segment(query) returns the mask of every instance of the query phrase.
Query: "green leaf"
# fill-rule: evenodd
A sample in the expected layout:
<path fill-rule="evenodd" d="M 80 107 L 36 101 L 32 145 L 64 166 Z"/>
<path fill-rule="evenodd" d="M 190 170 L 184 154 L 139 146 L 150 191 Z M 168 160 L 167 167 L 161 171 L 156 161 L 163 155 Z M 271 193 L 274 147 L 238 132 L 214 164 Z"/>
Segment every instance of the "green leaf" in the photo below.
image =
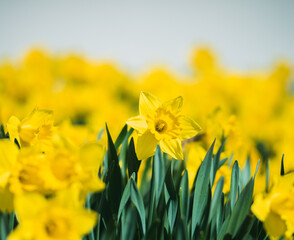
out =
<path fill-rule="evenodd" d="M 285 173 L 284 168 L 284 153 L 282 156 L 281 163 L 281 167 L 280 174 L 282 177 Z"/>
<path fill-rule="evenodd" d="M 156 149 L 155 155 L 153 159 L 152 180 L 152 182 L 154 187 L 152 190 L 156 200 L 155 202 L 157 207 L 160 196 L 162 191 L 165 178 L 165 166 L 163 160 L 163 158 L 159 144 Z"/>
<path fill-rule="evenodd" d="M 142 162 L 138 160 L 135 150 L 134 143 L 134 141 L 132 137 L 131 139 L 127 153 L 128 165 L 128 172 L 130 177 L 133 173 L 135 173 L 136 179 L 137 182 L 137 173 L 139 169 L 139 167 L 141 163 Z"/>
<path fill-rule="evenodd" d="M 106 221 L 109 221 L 107 220 L 112 219 L 112 213 L 113 215 L 112 209 L 110 203 L 110 202 L 107 198 L 107 187 L 106 190 L 101 193 L 101 197 L 99 202 L 97 210 L 99 214 L 103 217 L 102 219 Z"/>
<path fill-rule="evenodd" d="M 254 180 L 252 177 L 241 193 L 236 203 L 233 211 L 230 217 L 230 220 L 226 232 L 232 236 L 233 237 L 235 237 L 244 221 L 249 213 L 250 212 L 250 208 L 252 201 L 252 197 L 254 184 Z"/>
<path fill-rule="evenodd" d="M 170 196 L 172 199 L 176 199 L 177 195 L 177 194 L 173 180 L 172 173 L 172 168 L 173 162 L 170 163 L 172 164 L 170 164 L 166 174 L 165 181 L 166 187 Z"/>
<path fill-rule="evenodd" d="M 6 238 L 9 233 L 9 229 L 8 231 L 9 225 L 9 215 L 5 213 L 0 212 L 0 239 L 6 239 Z"/>
<path fill-rule="evenodd" d="M 113 141 L 109 132 L 109 130 L 107 125 L 106 123 L 106 128 L 108 140 L 108 166 L 110 166 L 113 160 L 117 165 L 118 163 L 118 158 L 115 146 L 114 145 Z"/>
<path fill-rule="evenodd" d="M 234 154 L 232 153 L 229 159 L 228 166 L 231 166 Z"/>
<path fill-rule="evenodd" d="M 217 183 L 217 184 L 215 188 L 212 200 L 209 216 L 209 218 L 208 222 L 212 222 L 211 221 L 213 217 L 217 211 L 217 208 L 222 197 L 222 193 L 224 182 L 224 177 L 222 176 Z"/>
<path fill-rule="evenodd" d="M 252 228 L 255 222 L 256 225 L 257 220 L 255 216 L 247 216 L 245 220 L 240 228 L 240 229 L 235 237 L 235 239 L 250 239 L 250 235 Z M 251 239 L 255 239 L 253 238 L 251 237 Z"/>
<path fill-rule="evenodd" d="M 124 210 L 129 199 L 131 194 L 130 185 L 130 181 L 129 181 L 126 186 L 122 195 L 122 196 L 119 207 L 118 216 L 117 220 L 119 221 L 123 210 Z"/>
<path fill-rule="evenodd" d="M 177 239 L 186 240 L 188 239 L 188 231 L 186 221 L 184 219 L 178 218 L 177 222 L 175 226 L 174 234 L 173 235 L 173 239 Z"/>
<path fill-rule="evenodd" d="M 207 153 L 203 161 L 200 166 L 196 181 L 193 203 L 192 214 L 191 236 L 191 238 L 194 238 L 194 234 L 197 226 L 199 226 L 201 221 L 204 214 L 204 211 L 208 202 L 210 193 L 209 192 L 210 175 L 212 158 L 214 145 L 215 143 L 215 139 L 214 141 Z"/>
<path fill-rule="evenodd" d="M 5 138 L 6 138 L 6 137 L 5 133 L 4 128 L 2 123 L 0 126 L 0 139 Z"/>
<path fill-rule="evenodd" d="M 213 159 L 213 163 L 212 165 L 210 174 L 211 186 L 213 186 L 215 178 L 216 173 L 218 169 L 220 158 L 221 152 L 223 151 L 224 145 L 226 141 L 227 138 L 225 138 L 218 150 L 216 154 Z"/>
<path fill-rule="evenodd" d="M 174 224 L 176 219 L 178 206 L 178 202 L 177 198 L 175 199 L 170 198 L 167 203 L 168 218 L 171 231 L 171 233 L 173 232 Z"/>
<path fill-rule="evenodd" d="M 259 168 L 260 162 L 260 161 L 259 159 L 255 170 L 254 179 L 256 176 Z"/>
<path fill-rule="evenodd" d="M 228 160 L 228 158 L 223 158 L 225 159 L 220 160 L 218 164 L 218 169 L 224 165 Z"/>
<path fill-rule="evenodd" d="M 111 209 L 114 214 L 117 214 L 123 190 L 122 179 L 121 172 L 115 147 L 108 129 L 107 125 L 106 123 L 106 127 L 108 139 L 108 168 L 106 176 L 106 182 L 108 182 L 107 188 L 108 198 L 110 202 L 112 207 Z"/>
<path fill-rule="evenodd" d="M 140 217 L 142 230 L 144 236 L 146 233 L 146 227 L 145 212 L 144 203 L 141 195 L 140 194 L 135 181 L 135 177 L 134 174 L 133 174 L 130 179 L 131 184 L 130 193 L 131 191 L 130 197 L 131 195 L 131 200 L 136 207 L 139 215 Z"/>
<path fill-rule="evenodd" d="M 226 218 L 223 223 L 220 230 L 218 235 L 217 236 L 217 240 L 223 240 L 226 233 L 226 230 L 229 224 L 229 218 Z"/>
<path fill-rule="evenodd" d="M 163 184 L 165 179 L 165 166 L 162 154 L 159 146 L 157 146 L 155 154 L 153 158 L 152 167 L 152 175 L 151 182 L 150 197 L 148 215 L 148 228 L 152 227 L 151 226 L 153 216 L 154 208 L 156 211 L 160 196 L 163 188 Z"/>
<path fill-rule="evenodd" d="M 122 217 L 121 230 L 121 239 L 124 240 L 134 239 L 135 233 L 136 233 L 137 219 L 136 211 L 134 207 L 132 206 L 130 206 L 124 213 Z"/>
<path fill-rule="evenodd" d="M 242 172 L 242 176 L 244 186 L 246 184 L 247 184 L 251 176 L 251 168 L 250 159 L 248 155 L 243 171 Z"/>
<path fill-rule="evenodd" d="M 242 176 L 242 172 L 240 168 L 238 169 L 239 171 L 239 175 L 238 173 L 239 177 L 239 181 L 238 185 L 239 183 L 238 190 L 238 194 L 239 196 L 242 190 L 244 185 L 243 184 Z M 245 186 L 247 184 L 246 182 Z"/>
<path fill-rule="evenodd" d="M 104 128 L 101 128 L 97 135 L 97 139 L 96 137 L 97 141 L 100 141 L 102 138 L 104 132 Z"/>
<path fill-rule="evenodd" d="M 183 219 L 187 222 L 188 221 L 189 211 L 189 184 L 188 173 L 186 169 L 185 169 L 184 173 L 181 179 L 179 191 L 180 207 L 181 211 L 181 215 Z"/>
<path fill-rule="evenodd" d="M 231 175 L 230 195 L 230 197 L 231 210 L 233 210 L 238 194 L 239 180 L 239 168 L 238 163 L 239 162 L 235 161 L 233 167 Z"/>
<path fill-rule="evenodd" d="M 85 207 L 89 209 L 91 209 L 91 203 L 92 195 L 93 194 L 89 193 L 86 198 L 86 202 Z M 13 212 L 10 216 L 10 230 L 11 228 L 10 232 L 13 228 L 14 224 L 14 214 Z M 91 229 L 91 230 L 88 235 L 88 239 L 91 240 L 95 240 L 94 235 L 94 229 Z"/>
<path fill-rule="evenodd" d="M 172 199 L 166 186 L 166 184 L 165 183 L 164 191 L 166 207 L 167 211 L 168 223 L 170 231 L 171 234 L 173 231 L 174 224 L 176 219 L 178 207 L 178 202 L 177 198 L 173 199 Z"/>
<path fill-rule="evenodd" d="M 267 159 L 265 160 L 266 172 L 266 192 L 270 191 L 269 190 L 269 177 L 270 179 L 269 175 L 270 173 L 269 166 L 269 160 Z"/>
<path fill-rule="evenodd" d="M 114 147 L 115 145 L 115 147 L 117 151 L 119 147 L 122 143 L 126 136 L 128 131 L 127 128 L 127 124 L 125 124 L 125 125 L 121 131 L 115 142 Z"/>
<path fill-rule="evenodd" d="M 217 211 L 216 214 L 216 235 L 218 236 L 219 233 L 223 222 L 223 217 L 224 213 L 223 215 L 224 209 L 224 200 L 225 198 L 224 193 L 221 193 L 221 199 L 218 205 Z"/>
<path fill-rule="evenodd" d="M 99 240 L 100 238 L 100 229 L 101 217 L 102 216 L 98 215 L 97 223 L 96 232 L 96 240 Z"/>
<path fill-rule="evenodd" d="M 127 165 L 127 158 L 128 144 L 128 140 L 131 135 L 132 134 L 134 129 L 132 127 L 127 133 L 122 143 L 122 144 L 119 155 L 119 161 L 121 161 L 121 168 L 122 176 L 125 180 L 126 179 Z"/>

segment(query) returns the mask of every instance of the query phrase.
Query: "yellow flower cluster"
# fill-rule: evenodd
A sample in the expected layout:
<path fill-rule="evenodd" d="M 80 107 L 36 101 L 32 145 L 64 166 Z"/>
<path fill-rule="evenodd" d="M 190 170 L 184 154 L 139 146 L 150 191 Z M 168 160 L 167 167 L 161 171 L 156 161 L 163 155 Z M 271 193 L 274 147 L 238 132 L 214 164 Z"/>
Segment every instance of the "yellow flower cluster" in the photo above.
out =
<path fill-rule="evenodd" d="M 103 129 L 106 121 L 115 139 L 125 122 L 136 130 L 135 141 L 136 151 L 139 161 L 154 155 L 156 145 L 160 145 L 163 152 L 176 159 L 184 159 L 189 175 L 190 188 L 203 158 L 214 138 L 216 138 L 216 150 L 227 137 L 225 148 L 220 157 L 238 160 L 241 169 L 250 158 L 252 172 L 260 158 L 261 166 L 255 180 L 256 205 L 267 202 L 262 213 L 258 213 L 256 206 L 252 208 L 255 214 L 264 222 L 267 230 L 277 218 L 281 227 L 276 235 L 284 232 L 292 234 L 285 214 L 275 210 L 277 192 L 284 198 L 293 198 L 282 193 L 279 185 L 285 180 L 275 181 L 275 176 L 279 175 L 281 157 L 285 152 L 285 173 L 294 171 L 293 125 L 294 117 L 294 104 L 293 93 L 289 90 L 291 71 L 290 65 L 284 62 L 275 65 L 271 70 L 247 73 L 241 73 L 229 71 L 222 67 L 208 48 L 202 48 L 193 52 L 189 72 L 185 75 L 180 75 L 162 67 L 157 67 L 136 76 L 130 74 L 113 63 L 91 61 L 77 55 L 53 56 L 43 50 L 35 49 L 31 51 L 18 62 L 6 60 L 0 63 L 0 122 L 4 127 L 3 131 L 11 140 L 0 139 L 0 210 L 10 212 L 15 209 L 19 221 L 23 222 L 11 236 L 11 240 L 27 234 L 25 238 L 48 239 L 56 238 L 63 239 L 78 239 L 92 228 L 95 223 L 96 215 L 83 208 L 87 193 L 101 191 L 105 185 L 98 177 L 105 149 Z M 224 193 L 229 192 L 230 186 L 231 168 L 224 164 L 217 173 L 216 180 L 224 176 Z M 267 195 L 257 195 L 265 190 L 266 180 L 266 165 L 270 172 L 269 186 L 271 190 Z M 29 213 L 23 205 L 35 202 L 36 211 Z M 65 195 L 70 195 L 73 203 L 64 204 Z M 65 229 L 74 229 L 71 236 L 65 237 Z M 139 113 L 138 117 L 128 118 L 137 114 L 139 101 Z M 97 143 L 97 135 L 102 138 L 101 143 Z M 142 166 L 139 170 L 139 181 L 143 170 Z M 39 231 L 35 224 L 43 224 Z M 162 102 L 158 99 L 166 100 L 173 99 L 167 102 Z M 183 97 L 185 102 L 182 107 Z"/>
<path fill-rule="evenodd" d="M 96 142 L 79 145 L 72 144 L 69 136 L 63 135 L 53 123 L 53 116 L 51 111 L 36 108 L 28 116 L 21 120 L 14 116 L 10 117 L 7 123 L 7 128 L 10 139 L 0 139 L 0 210 L 6 212 L 15 211 L 20 224 L 7 239 L 79 239 L 85 234 L 89 232 L 96 223 L 96 213 L 83 208 L 88 193 L 102 191 L 106 185 L 99 179 L 98 174 L 103 158 L 104 147 Z"/>

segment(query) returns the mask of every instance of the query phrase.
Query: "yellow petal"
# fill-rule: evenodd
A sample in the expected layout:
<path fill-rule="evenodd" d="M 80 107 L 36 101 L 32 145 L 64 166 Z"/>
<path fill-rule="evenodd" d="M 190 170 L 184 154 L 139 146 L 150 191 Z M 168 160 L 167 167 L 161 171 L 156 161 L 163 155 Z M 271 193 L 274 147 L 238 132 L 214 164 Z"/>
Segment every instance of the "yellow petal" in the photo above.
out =
<path fill-rule="evenodd" d="M 184 97 L 180 96 L 176 98 L 166 102 L 162 105 L 166 106 L 170 106 L 172 110 L 173 111 L 177 112 L 181 112 L 183 103 L 183 98 Z"/>
<path fill-rule="evenodd" d="M 16 117 L 15 116 L 11 116 L 8 121 L 7 124 L 7 128 L 9 135 L 10 139 L 14 144 L 14 140 L 17 139 L 17 140 L 20 145 L 19 132 L 20 120 Z"/>
<path fill-rule="evenodd" d="M 7 184 L 10 173 L 14 167 L 17 160 L 18 150 L 18 149 L 15 144 L 6 139 L 1 139 L 0 142 L 0 187 L 4 188 Z"/>
<path fill-rule="evenodd" d="M 283 235 L 287 229 L 287 227 L 285 221 L 280 218 L 282 217 L 273 212 L 270 212 L 264 222 L 264 227 L 269 236 L 273 238 L 278 238 Z"/>
<path fill-rule="evenodd" d="M 13 212 L 13 194 L 9 191 L 8 187 L 4 188 L 5 189 L 0 188 L 0 211 L 4 212 L 8 212 L 9 213 Z"/>
<path fill-rule="evenodd" d="M 154 155 L 155 150 L 158 143 L 158 142 L 152 133 L 148 130 L 147 130 L 140 136 L 138 136 L 138 138 L 136 148 L 136 153 L 139 160 L 145 159 Z"/>
<path fill-rule="evenodd" d="M 27 194 L 16 195 L 14 200 L 15 210 L 16 211 L 19 222 L 21 222 L 25 220 L 30 219 L 37 217 L 42 210 L 47 207 L 47 202 L 45 198 L 42 195 L 34 193 L 25 193 Z"/>
<path fill-rule="evenodd" d="M 147 123 L 146 122 L 145 117 L 138 115 L 140 116 L 133 117 L 129 119 L 128 119 L 126 123 L 131 127 L 138 131 L 140 135 L 141 134 L 145 132 L 145 131 L 148 127 Z"/>
<path fill-rule="evenodd" d="M 193 120 L 188 117 L 184 116 L 181 116 L 181 129 L 182 127 L 181 136 L 181 140 L 183 140 L 191 138 L 198 134 L 201 129 L 201 127 Z"/>
<path fill-rule="evenodd" d="M 78 183 L 74 183 L 69 187 L 59 191 L 57 193 L 52 201 L 53 201 L 55 206 L 56 205 L 66 208 L 71 209 L 80 209 L 85 203 L 86 195 L 83 190 L 84 186 L 82 184 Z"/>
<path fill-rule="evenodd" d="M 35 233 L 36 225 L 34 221 L 29 220 L 29 221 L 22 222 L 21 226 L 20 224 L 8 235 L 7 240 L 18 240 L 31 239 L 35 239 Z"/>
<path fill-rule="evenodd" d="M 84 190 L 86 190 L 90 192 L 100 192 L 104 190 L 105 188 L 105 184 L 102 180 L 98 178 L 97 174 L 93 174 L 90 178 L 86 179 L 88 180 L 84 182 Z"/>
<path fill-rule="evenodd" d="M 23 129 L 24 128 L 28 127 L 36 129 L 42 126 L 46 120 L 51 120 L 53 117 L 53 112 L 49 110 L 47 110 L 35 108 L 32 113 L 31 113 L 24 119 L 23 119 L 21 123 Z"/>
<path fill-rule="evenodd" d="M 148 92 L 141 92 L 140 96 L 139 105 L 139 111 L 142 116 L 146 117 L 151 115 L 152 116 L 157 108 L 162 105 L 161 101 L 155 96 L 152 94 Z"/>
<path fill-rule="evenodd" d="M 87 169 L 98 170 L 103 160 L 103 155 L 104 151 L 103 146 L 97 143 L 88 143 L 83 146 L 80 151 L 80 156 L 79 161 L 83 169 Z"/>
<path fill-rule="evenodd" d="M 261 193 L 257 195 L 256 196 L 253 203 L 251 207 L 252 212 L 254 213 L 259 220 L 264 221 L 269 213 L 270 211 L 270 200 L 265 198 L 264 197 L 262 193 Z"/>
<path fill-rule="evenodd" d="M 173 139 L 169 140 L 161 140 L 160 143 L 161 150 L 176 159 L 182 159 L 184 158 L 183 155 L 181 143 L 180 139 Z"/>
<path fill-rule="evenodd" d="M 93 211 L 83 209 L 81 210 L 76 210 L 75 213 L 75 220 L 77 221 L 76 226 L 78 227 L 77 231 L 78 229 L 79 234 L 83 235 L 89 233 L 90 231 L 95 225 L 97 221 L 97 214 Z"/>

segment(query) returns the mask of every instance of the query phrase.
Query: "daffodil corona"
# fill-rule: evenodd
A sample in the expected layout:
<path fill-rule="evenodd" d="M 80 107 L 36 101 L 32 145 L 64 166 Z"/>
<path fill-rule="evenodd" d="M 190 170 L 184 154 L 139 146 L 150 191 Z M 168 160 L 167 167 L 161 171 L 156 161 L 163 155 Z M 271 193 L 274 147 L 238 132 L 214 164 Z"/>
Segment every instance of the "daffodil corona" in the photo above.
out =
<path fill-rule="evenodd" d="M 181 115 L 182 106 L 183 102 L 183 98 L 180 96 L 172 100 L 163 103 L 155 96 L 147 92 L 141 92 L 139 103 L 139 109 L 140 115 L 129 119 L 126 123 L 138 132 L 138 138 L 136 146 L 136 152 L 139 160 L 147 158 L 153 155 L 158 144 L 162 150 L 164 152 L 176 159 L 183 159 L 182 145 L 182 141 L 193 137 L 201 130 L 200 126 L 193 120 L 185 116 Z"/>
<path fill-rule="evenodd" d="M 19 145 L 24 146 L 29 146 L 33 145 L 37 143 L 41 143 L 44 145 L 50 145 L 52 139 L 53 133 L 55 129 L 53 125 L 53 112 L 48 110 L 41 109 L 35 108 L 28 116 L 21 121 L 15 116 L 10 117 L 7 123 L 7 127 L 10 138 L 13 143 L 17 139 Z"/>
<path fill-rule="evenodd" d="M 53 198 L 48 198 L 36 193 L 29 193 L 17 196 L 15 199 L 15 207 L 17 212 L 17 216 L 20 224 L 18 226 L 8 237 L 9 240 L 38 239 L 47 240 L 77 240 L 90 231 L 96 223 L 97 219 L 97 214 L 93 211 L 84 208 L 83 203 L 78 200 L 79 193 L 77 188 L 70 188 L 57 193 Z"/>

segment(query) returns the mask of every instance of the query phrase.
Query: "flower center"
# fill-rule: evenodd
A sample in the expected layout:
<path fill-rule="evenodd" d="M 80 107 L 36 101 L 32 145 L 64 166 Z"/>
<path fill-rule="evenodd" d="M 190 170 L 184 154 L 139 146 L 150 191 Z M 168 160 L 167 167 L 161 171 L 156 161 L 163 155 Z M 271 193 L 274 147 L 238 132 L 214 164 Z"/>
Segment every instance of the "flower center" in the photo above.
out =
<path fill-rule="evenodd" d="M 38 169 L 36 166 L 30 165 L 24 165 L 22 169 L 20 171 L 18 175 L 18 179 L 21 184 L 26 185 L 36 185 L 40 184 L 40 180 L 38 176 Z"/>
<path fill-rule="evenodd" d="M 159 119 L 161 120 L 158 120 L 155 124 L 155 129 L 158 133 L 162 133 L 166 131 L 167 129 L 167 123 L 163 120 Z"/>
<path fill-rule="evenodd" d="M 75 167 L 76 166 L 74 161 L 72 160 L 70 156 L 62 153 L 58 154 L 57 154 L 54 159 L 55 161 L 51 163 L 51 170 L 56 178 L 61 181 L 71 181 L 72 179 L 75 175 L 76 174 Z"/>
<path fill-rule="evenodd" d="M 67 219 L 59 218 L 57 219 L 50 219 L 50 220 L 46 222 L 45 226 L 45 230 L 47 235 L 54 238 L 56 237 L 60 237 L 65 236 L 68 230 L 68 222 L 65 220 Z"/>

